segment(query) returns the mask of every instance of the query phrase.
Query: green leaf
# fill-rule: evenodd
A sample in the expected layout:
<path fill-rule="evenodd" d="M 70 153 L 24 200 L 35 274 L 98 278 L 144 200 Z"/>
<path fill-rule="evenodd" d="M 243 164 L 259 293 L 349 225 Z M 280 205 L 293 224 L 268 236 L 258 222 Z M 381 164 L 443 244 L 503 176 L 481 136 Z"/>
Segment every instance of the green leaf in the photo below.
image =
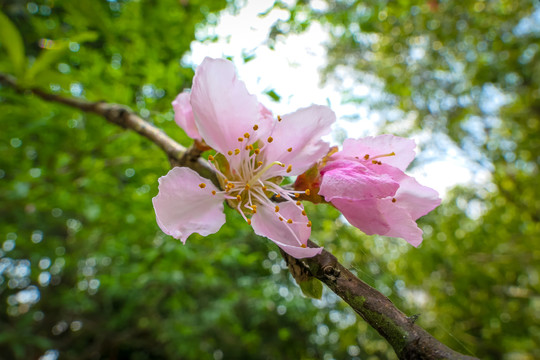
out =
<path fill-rule="evenodd" d="M 7 52 L 13 66 L 14 74 L 19 77 L 24 73 L 26 64 L 25 51 L 21 35 L 16 27 L 4 13 L 0 12 L 0 41 Z"/>
<path fill-rule="evenodd" d="M 42 73 L 61 58 L 69 48 L 69 44 L 72 42 L 78 42 L 80 43 L 88 41 L 94 41 L 99 35 L 95 32 L 85 32 L 66 40 L 52 41 L 52 44 L 50 48 L 43 49 L 36 60 L 33 65 L 28 71 L 24 79 L 26 86 L 30 85 L 40 73 Z"/>
<path fill-rule="evenodd" d="M 317 279 L 313 277 L 312 277 L 307 280 L 298 282 L 303 294 L 307 297 L 317 299 L 321 299 L 322 295 L 323 287 L 321 282 Z"/>
<path fill-rule="evenodd" d="M 281 98 L 280 94 L 279 96 L 273 89 L 268 91 L 265 94 L 272 98 L 272 100 L 276 101 L 277 103 Z"/>

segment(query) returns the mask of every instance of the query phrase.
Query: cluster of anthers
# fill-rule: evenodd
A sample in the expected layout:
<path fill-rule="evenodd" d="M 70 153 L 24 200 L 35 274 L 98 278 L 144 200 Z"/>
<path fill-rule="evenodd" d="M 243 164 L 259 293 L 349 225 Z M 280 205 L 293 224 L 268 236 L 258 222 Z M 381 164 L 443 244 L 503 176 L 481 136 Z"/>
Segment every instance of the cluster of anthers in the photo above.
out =
<path fill-rule="evenodd" d="M 223 194 L 230 206 L 238 211 L 247 223 L 251 225 L 251 216 L 257 213 L 259 205 L 270 208 L 279 221 L 289 224 L 301 224 L 311 228 L 312 222 L 308 220 L 306 212 L 303 205 L 299 199 L 302 194 L 310 195 L 311 189 L 300 191 L 286 189 L 280 186 L 284 177 L 268 172 L 275 166 L 286 168 L 285 173 L 291 173 L 292 165 L 287 165 L 279 161 L 269 161 L 266 157 L 265 150 L 274 140 L 272 136 L 267 137 L 266 140 L 259 139 L 257 132 L 259 129 L 259 125 L 253 125 L 251 133 L 245 132 L 238 140 L 239 147 L 230 150 L 225 154 L 217 153 L 208 157 L 209 162 L 218 177 L 222 191 L 211 190 L 211 195 Z M 301 222 L 294 220 L 281 213 L 279 202 L 288 201 L 294 204 L 305 220 Z M 199 188 L 206 189 L 206 183 L 200 183 Z M 307 246 L 297 238 L 300 246 L 304 248 Z M 290 153 L 294 150 L 290 147 L 285 150 Z M 282 120 L 279 115 L 277 127 Z M 290 230 L 292 234 L 296 235 L 295 231 Z M 230 166 L 233 162 L 236 166 Z"/>

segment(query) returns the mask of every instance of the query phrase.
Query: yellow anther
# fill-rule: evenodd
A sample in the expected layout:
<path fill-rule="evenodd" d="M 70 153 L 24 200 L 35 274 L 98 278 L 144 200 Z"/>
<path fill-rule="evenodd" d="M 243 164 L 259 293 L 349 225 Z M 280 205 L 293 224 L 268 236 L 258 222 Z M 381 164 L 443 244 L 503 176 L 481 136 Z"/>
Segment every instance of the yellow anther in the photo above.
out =
<path fill-rule="evenodd" d="M 211 155 L 209 155 L 208 158 L 209 161 L 214 161 L 214 157 Z"/>
<path fill-rule="evenodd" d="M 308 221 L 307 226 L 307 227 L 311 227 L 312 226 L 312 222 L 310 221 Z"/>
<path fill-rule="evenodd" d="M 281 217 L 278 218 L 280 219 L 278 220 L 283 221 L 283 218 Z"/>
<path fill-rule="evenodd" d="M 300 196 L 300 194 L 298 193 L 296 193 L 294 194 L 295 198 L 299 198 Z"/>
<path fill-rule="evenodd" d="M 245 185 L 245 190 L 249 190 L 250 189 L 250 185 L 248 184 Z"/>
<path fill-rule="evenodd" d="M 260 153 L 260 149 L 256 149 L 254 150 L 255 154 L 259 155 L 258 154 Z"/>
<path fill-rule="evenodd" d="M 292 152 L 292 147 L 291 147 L 287 149 L 288 152 Z"/>
<path fill-rule="evenodd" d="M 275 206 L 275 212 L 279 212 L 280 209 L 279 206 Z"/>
<path fill-rule="evenodd" d="M 247 224 L 250 225 L 251 225 L 251 219 L 247 219 Z"/>
<path fill-rule="evenodd" d="M 236 148 L 238 149 L 235 149 L 234 154 L 237 155 L 240 153 L 240 149 Z"/>
<path fill-rule="evenodd" d="M 237 201 L 241 201 L 241 199 L 242 199 L 240 195 L 238 195 L 236 196 L 237 200 Z"/>
<path fill-rule="evenodd" d="M 380 161 L 377 162 L 378 165 L 382 165 L 382 162 Z"/>
<path fill-rule="evenodd" d="M 245 148 L 245 150 L 250 150 L 250 147 L 249 149 L 250 145 L 246 145 Z"/>
<path fill-rule="evenodd" d="M 251 208 L 254 210 L 258 209 L 257 208 L 257 205 L 253 204 L 252 206 L 251 204 Z"/>
<path fill-rule="evenodd" d="M 379 162 L 376 160 L 372 160 L 373 165 L 374 164 L 377 164 Z"/>
<path fill-rule="evenodd" d="M 281 163 L 279 163 L 279 166 L 284 167 L 285 167 L 285 164 Z"/>
<path fill-rule="evenodd" d="M 244 136 L 247 140 L 250 136 L 249 133 L 245 133 Z"/>
<path fill-rule="evenodd" d="M 273 139 L 272 137 L 268 137 L 267 142 L 270 143 L 274 140 Z"/>
<path fill-rule="evenodd" d="M 370 154 L 366 154 L 364 157 L 365 160 L 368 160 L 370 156 L 368 155 Z"/>
<path fill-rule="evenodd" d="M 265 191 L 267 190 L 267 187 L 266 186 L 262 186 L 262 190 Z"/>
<path fill-rule="evenodd" d="M 258 130 L 259 126 L 258 128 L 258 125 L 254 125 L 253 128 L 254 131 Z"/>
<path fill-rule="evenodd" d="M 307 216 L 306 212 L 304 211 L 306 210 L 302 210 L 302 214 L 303 216 Z"/>
<path fill-rule="evenodd" d="M 239 142 L 242 142 L 243 140 L 242 136 L 241 138 L 240 136 L 238 139 Z"/>
<path fill-rule="evenodd" d="M 392 202 L 394 203 L 398 200 L 396 198 L 392 198 Z"/>
<path fill-rule="evenodd" d="M 311 190 L 310 189 L 306 189 L 305 192 L 305 194 L 309 196 L 311 194 Z"/>
<path fill-rule="evenodd" d="M 292 219 L 288 219 L 287 222 L 287 223 L 292 224 L 293 223 Z"/>
<path fill-rule="evenodd" d="M 292 165 L 289 165 L 287 168 L 286 172 L 289 173 L 292 171 Z"/>
<path fill-rule="evenodd" d="M 206 187 L 206 184 L 205 183 L 201 183 L 200 185 L 199 183 L 199 187 L 202 189 Z"/>
<path fill-rule="evenodd" d="M 297 206 L 300 206 L 301 204 L 300 200 L 299 202 L 298 200 L 296 203 Z"/>
<path fill-rule="evenodd" d="M 253 214 L 256 214 L 258 212 L 256 211 L 258 210 L 254 209 L 252 210 Z"/>
<path fill-rule="evenodd" d="M 228 179 L 224 179 L 224 183 L 227 184 L 228 184 L 229 180 L 228 182 Z"/>
<path fill-rule="evenodd" d="M 307 247 L 304 243 L 303 245 L 302 243 L 301 248 L 307 248 Z"/>
<path fill-rule="evenodd" d="M 281 196 L 279 193 L 275 195 L 276 198 L 280 198 Z"/>
<path fill-rule="evenodd" d="M 282 117 L 279 115 L 277 115 L 277 117 L 278 121 L 282 121 Z"/>
<path fill-rule="evenodd" d="M 232 156 L 233 152 L 232 151 L 228 151 L 228 155 L 231 156 Z"/>
<path fill-rule="evenodd" d="M 263 164 L 263 162 L 262 161 L 258 161 L 257 164 L 257 166 L 262 166 Z"/>
<path fill-rule="evenodd" d="M 214 190 L 212 190 L 212 195 L 216 195 L 216 191 Z"/>

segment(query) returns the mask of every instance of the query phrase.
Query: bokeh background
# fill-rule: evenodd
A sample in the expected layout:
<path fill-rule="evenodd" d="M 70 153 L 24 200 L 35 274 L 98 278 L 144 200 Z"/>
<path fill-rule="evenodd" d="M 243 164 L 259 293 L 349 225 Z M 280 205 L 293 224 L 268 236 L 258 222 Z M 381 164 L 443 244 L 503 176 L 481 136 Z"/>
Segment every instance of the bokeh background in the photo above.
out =
<path fill-rule="evenodd" d="M 190 86 L 194 68 L 206 55 L 232 59 L 249 88 L 274 113 L 285 113 L 313 103 L 329 103 L 340 119 L 330 140 L 337 144 L 346 137 L 389 133 L 416 138 L 420 153 L 410 171 L 442 192 L 444 204 L 419 222 L 425 233 L 424 242 L 417 250 L 398 239 L 368 236 L 347 225 L 337 211 L 326 205 L 308 206 L 314 239 L 408 314 L 420 314 L 418 323 L 453 349 L 484 359 L 540 359 L 540 242 L 538 167 L 540 152 L 540 6 L 538 1 L 414 1 L 296 0 L 278 1 L 166 0 L 115 1 L 95 0 L 3 1 L 0 5 L 0 71 L 15 76 L 23 86 L 38 87 L 55 94 L 126 104 L 187 147 L 191 140 L 174 124 L 171 102 L 179 91 Z M 166 157 L 156 146 L 137 135 L 107 123 L 104 119 L 0 86 L 0 359 L 363 359 L 396 358 L 389 345 L 328 290 L 320 301 L 303 297 L 273 243 L 255 236 L 239 215 L 227 209 L 227 224 L 216 234 L 208 237 L 192 236 L 185 247 L 159 231 L 150 200 L 157 192 L 157 178 L 170 169 Z"/>

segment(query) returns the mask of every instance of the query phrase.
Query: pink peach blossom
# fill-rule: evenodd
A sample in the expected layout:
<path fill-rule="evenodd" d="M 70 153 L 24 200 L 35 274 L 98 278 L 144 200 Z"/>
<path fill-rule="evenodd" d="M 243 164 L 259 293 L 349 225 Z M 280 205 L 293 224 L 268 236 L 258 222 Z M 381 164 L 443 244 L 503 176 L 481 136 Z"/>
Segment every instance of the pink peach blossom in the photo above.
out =
<path fill-rule="evenodd" d="M 160 178 L 158 195 L 152 199 L 158 224 L 165 233 L 184 241 L 193 233 L 206 235 L 217 232 L 224 223 L 223 200 L 236 209 L 257 234 L 267 237 L 292 256 L 299 258 L 316 256 L 323 248 L 308 248 L 306 244 L 311 232 L 311 224 L 302 205 L 296 198 L 302 191 L 287 190 L 280 186 L 283 176 L 294 176 L 302 173 L 314 164 L 328 152 L 329 146 L 321 137 L 329 132 L 336 115 L 326 106 L 313 105 L 276 119 L 271 112 L 259 103 L 254 95 L 249 94 L 243 82 L 238 79 L 233 64 L 228 60 L 206 58 L 196 71 L 191 92 L 180 94 L 175 103 L 177 122 L 194 139 L 199 137 L 217 152 L 209 157 L 209 162 L 216 172 L 220 188 L 188 168 L 174 168 L 165 176 Z M 276 205 L 270 197 L 279 197 L 284 201 Z"/>
<path fill-rule="evenodd" d="M 319 192 L 323 197 L 341 211 L 350 223 L 369 235 L 376 234 L 402 238 L 414 246 L 418 246 L 422 241 L 422 232 L 416 223 L 417 219 L 431 211 L 441 203 L 437 191 L 421 185 L 413 178 L 403 172 L 414 158 L 414 141 L 390 135 L 382 135 L 357 140 L 351 139 L 344 140 L 343 150 L 332 155 L 320 172 L 322 177 Z"/>

